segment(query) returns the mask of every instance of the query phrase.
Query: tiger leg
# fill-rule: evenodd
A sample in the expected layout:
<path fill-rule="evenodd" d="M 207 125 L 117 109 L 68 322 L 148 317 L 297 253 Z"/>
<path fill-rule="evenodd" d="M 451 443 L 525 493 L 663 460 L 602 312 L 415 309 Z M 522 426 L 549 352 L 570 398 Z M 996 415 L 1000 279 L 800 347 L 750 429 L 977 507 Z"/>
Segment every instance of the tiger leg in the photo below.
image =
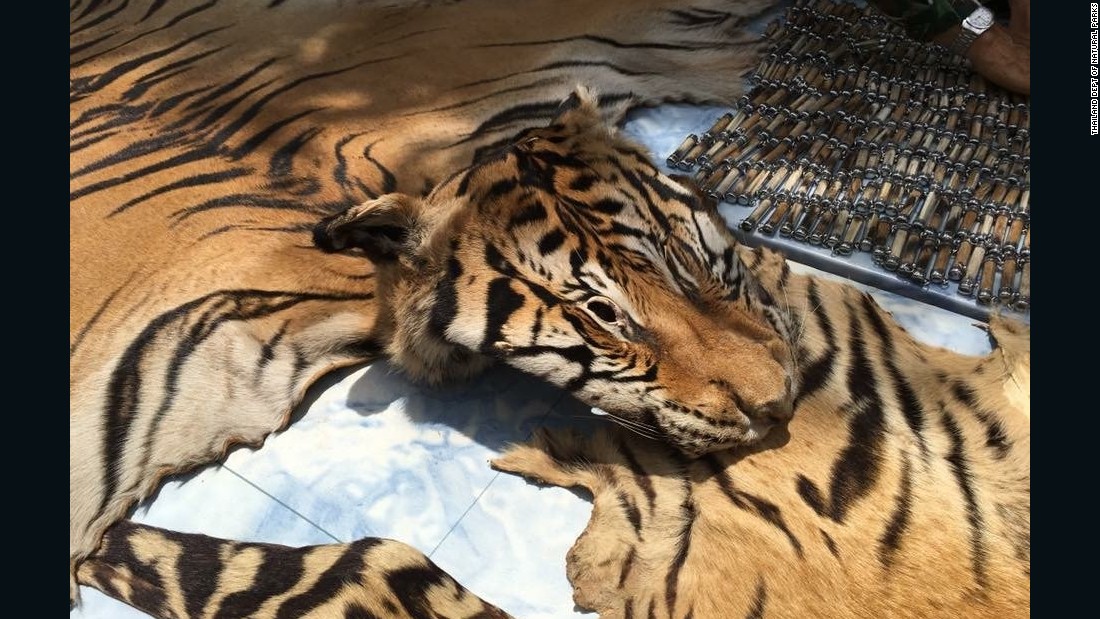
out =
<path fill-rule="evenodd" d="M 416 549 L 392 540 L 365 538 L 346 544 L 332 544 L 296 548 L 272 544 L 235 542 L 196 534 L 180 533 L 125 521 L 108 530 L 100 550 L 81 565 L 77 573 L 80 584 L 91 586 L 154 616 L 175 619 L 206 617 L 429 617 L 506 619 L 509 615 L 473 595 Z"/>

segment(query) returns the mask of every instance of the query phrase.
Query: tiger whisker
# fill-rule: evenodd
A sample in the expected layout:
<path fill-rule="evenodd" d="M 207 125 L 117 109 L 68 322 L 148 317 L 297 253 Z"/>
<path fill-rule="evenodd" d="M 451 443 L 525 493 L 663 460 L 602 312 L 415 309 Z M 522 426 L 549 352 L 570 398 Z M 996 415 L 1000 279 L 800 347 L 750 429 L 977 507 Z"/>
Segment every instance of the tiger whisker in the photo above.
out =
<path fill-rule="evenodd" d="M 660 440 L 660 436 L 645 432 L 638 429 L 625 423 L 621 419 L 613 418 L 609 418 L 610 421 L 638 435 L 651 440 Z"/>
<path fill-rule="evenodd" d="M 639 422 L 611 414 L 607 415 L 622 424 L 630 426 L 648 432 L 656 434 L 658 429 Z"/>
<path fill-rule="evenodd" d="M 632 431 L 641 436 L 655 440 L 660 440 L 660 435 L 658 430 L 644 423 L 629 419 L 610 413 L 606 413 L 605 417 L 611 421 L 627 429 Z"/>

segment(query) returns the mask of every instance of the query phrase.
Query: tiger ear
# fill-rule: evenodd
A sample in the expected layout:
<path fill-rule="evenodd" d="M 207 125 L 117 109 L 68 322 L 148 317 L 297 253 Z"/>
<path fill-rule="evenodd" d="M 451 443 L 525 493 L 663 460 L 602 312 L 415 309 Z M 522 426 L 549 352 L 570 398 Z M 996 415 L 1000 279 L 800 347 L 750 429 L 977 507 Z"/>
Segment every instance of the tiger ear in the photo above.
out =
<path fill-rule="evenodd" d="M 396 261 L 402 254 L 411 250 L 411 240 L 419 224 L 422 203 L 418 198 L 398 193 L 390 193 L 350 208 L 346 211 L 322 220 L 313 229 L 313 242 L 324 251 L 335 252 L 350 248 L 359 248 L 374 262 Z"/>
<path fill-rule="evenodd" d="M 583 86 L 579 86 L 558 106 L 552 125 L 562 125 L 577 133 L 583 133 L 595 128 L 605 128 L 606 124 L 599 107 L 599 98 L 592 90 Z"/>

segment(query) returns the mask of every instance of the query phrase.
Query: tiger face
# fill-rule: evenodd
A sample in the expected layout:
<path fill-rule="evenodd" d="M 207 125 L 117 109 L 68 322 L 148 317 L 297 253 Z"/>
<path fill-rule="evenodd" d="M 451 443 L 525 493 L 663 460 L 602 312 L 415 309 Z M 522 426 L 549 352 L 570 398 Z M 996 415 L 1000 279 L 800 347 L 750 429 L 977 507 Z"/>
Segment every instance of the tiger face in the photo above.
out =
<path fill-rule="evenodd" d="M 615 134 L 601 119 L 592 94 L 580 89 L 563 104 L 561 114 L 548 126 L 522 132 L 507 146 L 439 185 L 425 198 L 390 193 L 320 223 L 314 239 L 328 251 L 359 247 L 377 266 L 378 289 L 389 327 L 388 350 L 394 363 L 416 377 L 432 380 L 469 373 L 493 358 L 548 381 L 641 434 L 669 442 L 690 456 L 759 441 L 777 424 L 790 419 L 795 378 L 788 316 L 751 272 L 713 202 L 658 171 L 642 148 Z"/>

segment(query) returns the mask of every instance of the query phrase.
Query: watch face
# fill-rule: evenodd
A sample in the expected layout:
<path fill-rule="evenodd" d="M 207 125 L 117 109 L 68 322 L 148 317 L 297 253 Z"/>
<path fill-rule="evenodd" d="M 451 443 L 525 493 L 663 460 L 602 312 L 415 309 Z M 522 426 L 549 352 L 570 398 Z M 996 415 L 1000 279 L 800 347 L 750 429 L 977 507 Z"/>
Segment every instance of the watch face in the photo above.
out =
<path fill-rule="evenodd" d="M 966 20 L 973 27 L 981 31 L 988 29 L 994 22 L 994 16 L 991 10 L 985 7 L 980 7 L 973 12 Z"/>

